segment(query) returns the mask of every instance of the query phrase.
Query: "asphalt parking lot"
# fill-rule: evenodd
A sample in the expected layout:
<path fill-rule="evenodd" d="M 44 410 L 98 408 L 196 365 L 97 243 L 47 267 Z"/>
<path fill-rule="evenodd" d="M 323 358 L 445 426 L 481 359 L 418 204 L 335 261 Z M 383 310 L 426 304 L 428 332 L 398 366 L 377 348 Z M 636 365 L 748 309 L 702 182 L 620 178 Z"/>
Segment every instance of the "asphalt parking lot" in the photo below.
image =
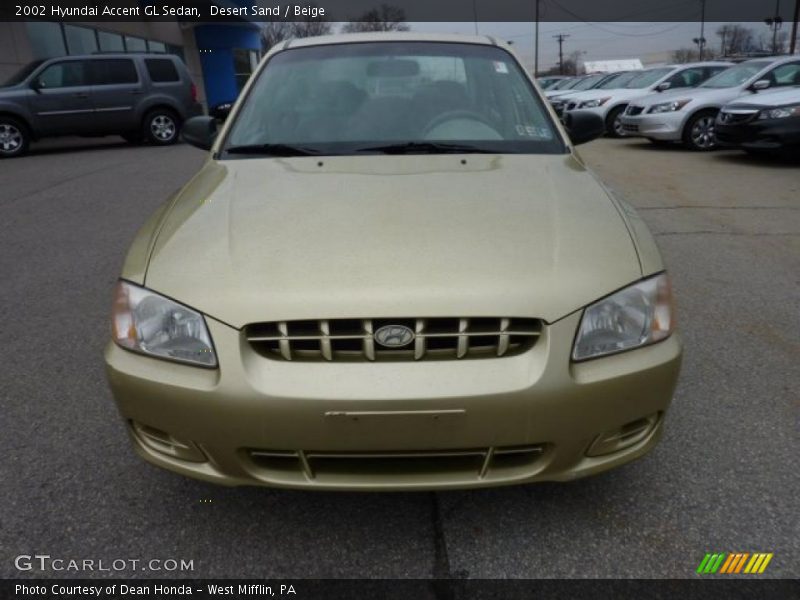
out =
<path fill-rule="evenodd" d="M 0 467 L 4 503 L 0 515 L 0 577 L 15 577 L 14 556 L 38 553 L 74 559 L 169 558 L 194 560 L 194 571 L 169 575 L 209 577 L 690 577 L 706 552 L 774 552 L 766 577 L 800 577 L 800 471 L 800 342 L 800 165 L 726 152 L 701 155 L 632 140 L 599 140 L 581 148 L 582 155 L 608 185 L 638 208 L 655 233 L 673 276 L 686 352 L 683 372 L 662 443 L 646 458 L 608 474 L 572 483 L 441 493 L 389 494 L 314 493 L 248 488 L 221 488 L 182 478 L 149 466 L 134 455 L 106 385 L 102 363 L 111 290 L 131 238 L 148 215 L 202 164 L 204 153 L 184 145 L 168 148 L 133 147 L 111 138 L 100 141 L 63 140 L 35 149 L 30 156 L 0 163 L 0 351 L 2 361 Z M 94 576 L 158 576 L 166 573 L 100 572 Z M 48 573 L 35 576 L 87 576 L 93 573 Z"/>

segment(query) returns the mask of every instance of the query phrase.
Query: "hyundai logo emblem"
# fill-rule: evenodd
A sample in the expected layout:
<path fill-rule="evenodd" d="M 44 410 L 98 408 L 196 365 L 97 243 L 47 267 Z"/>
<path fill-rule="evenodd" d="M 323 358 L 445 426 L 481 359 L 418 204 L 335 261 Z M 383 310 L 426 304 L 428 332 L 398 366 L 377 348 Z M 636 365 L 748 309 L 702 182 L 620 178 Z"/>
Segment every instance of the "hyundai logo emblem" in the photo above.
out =
<path fill-rule="evenodd" d="M 401 325 L 386 325 L 378 329 L 374 334 L 375 341 L 382 346 L 389 348 L 398 348 L 403 347 L 411 343 L 415 337 L 414 331 L 408 327 Z"/>

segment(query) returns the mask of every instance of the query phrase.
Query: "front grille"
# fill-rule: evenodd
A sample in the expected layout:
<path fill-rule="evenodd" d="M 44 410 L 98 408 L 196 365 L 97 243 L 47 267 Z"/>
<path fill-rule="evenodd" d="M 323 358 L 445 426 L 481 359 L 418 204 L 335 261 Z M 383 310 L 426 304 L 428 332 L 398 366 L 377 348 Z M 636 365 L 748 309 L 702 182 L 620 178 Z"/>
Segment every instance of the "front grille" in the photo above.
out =
<path fill-rule="evenodd" d="M 257 476 L 266 480 L 283 482 L 316 481 L 323 483 L 344 479 L 352 481 L 363 477 L 375 484 L 376 478 L 386 482 L 412 477 L 440 482 L 449 477 L 467 480 L 500 478 L 515 474 L 528 473 L 533 469 L 539 469 L 548 448 L 545 444 L 522 446 L 501 446 L 488 448 L 441 450 L 353 452 L 342 452 L 247 449 L 245 453 Z"/>
<path fill-rule="evenodd" d="M 746 123 L 754 119 L 758 113 L 758 111 L 722 111 L 719 116 L 720 122 L 727 125 L 732 125 Z"/>
<path fill-rule="evenodd" d="M 638 133 L 639 131 L 639 126 L 634 124 L 627 124 L 623 123 L 623 127 L 622 125 L 624 131 L 630 133 Z"/>
<path fill-rule="evenodd" d="M 255 351 L 267 358 L 290 361 L 400 361 L 487 358 L 509 356 L 524 352 L 531 348 L 541 334 L 543 324 L 539 319 L 519 318 L 453 318 L 340 319 L 268 322 L 247 325 L 244 331 L 246 338 Z M 390 326 L 409 329 L 409 340 L 404 346 L 388 347 L 376 342 L 376 332 Z"/>
<path fill-rule="evenodd" d="M 644 108 L 639 106 L 629 105 L 626 110 L 626 115 L 632 116 L 636 116 L 641 114 L 644 110 Z"/>

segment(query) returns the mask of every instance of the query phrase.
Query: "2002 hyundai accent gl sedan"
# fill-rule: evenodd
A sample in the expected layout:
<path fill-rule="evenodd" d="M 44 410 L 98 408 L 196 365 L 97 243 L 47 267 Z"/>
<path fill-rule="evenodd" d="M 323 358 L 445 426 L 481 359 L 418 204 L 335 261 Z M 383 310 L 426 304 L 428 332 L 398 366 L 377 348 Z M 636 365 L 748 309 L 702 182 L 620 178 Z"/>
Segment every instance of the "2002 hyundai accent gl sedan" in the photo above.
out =
<path fill-rule="evenodd" d="M 647 453 L 657 442 L 678 375 L 682 347 L 674 330 L 670 284 L 651 234 L 629 206 L 611 196 L 582 163 L 572 146 L 601 134 L 601 121 L 575 112 L 564 130 L 510 50 L 490 39 L 402 34 L 367 34 L 284 42 L 267 55 L 219 133 L 212 118 L 198 117 L 184 124 L 185 139 L 212 152 L 200 172 L 153 216 L 136 237 L 126 259 L 113 304 L 113 339 L 105 353 L 111 388 L 140 455 L 156 465 L 211 482 L 321 489 L 397 490 L 471 487 L 578 478 L 620 465 Z"/>

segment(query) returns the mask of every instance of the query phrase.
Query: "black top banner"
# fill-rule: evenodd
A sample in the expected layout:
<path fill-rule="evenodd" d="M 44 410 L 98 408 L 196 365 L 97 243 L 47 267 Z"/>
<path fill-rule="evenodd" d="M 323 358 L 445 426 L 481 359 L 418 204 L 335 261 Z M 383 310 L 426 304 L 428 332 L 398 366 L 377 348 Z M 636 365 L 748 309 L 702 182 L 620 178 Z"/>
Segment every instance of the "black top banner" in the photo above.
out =
<path fill-rule="evenodd" d="M 312 0 L 297 2 L 278 0 L 0 0 L 0 21 L 26 21 L 38 19 L 65 21 L 152 21 L 223 22 L 299 20 L 303 21 L 324 20 L 334 22 L 372 20 L 388 7 L 401 11 L 407 22 L 526 22 L 539 21 L 562 22 L 689 22 L 704 20 L 708 22 L 760 22 L 777 17 L 788 25 L 796 19 L 797 0 L 783 0 L 776 3 L 771 0 Z"/>

